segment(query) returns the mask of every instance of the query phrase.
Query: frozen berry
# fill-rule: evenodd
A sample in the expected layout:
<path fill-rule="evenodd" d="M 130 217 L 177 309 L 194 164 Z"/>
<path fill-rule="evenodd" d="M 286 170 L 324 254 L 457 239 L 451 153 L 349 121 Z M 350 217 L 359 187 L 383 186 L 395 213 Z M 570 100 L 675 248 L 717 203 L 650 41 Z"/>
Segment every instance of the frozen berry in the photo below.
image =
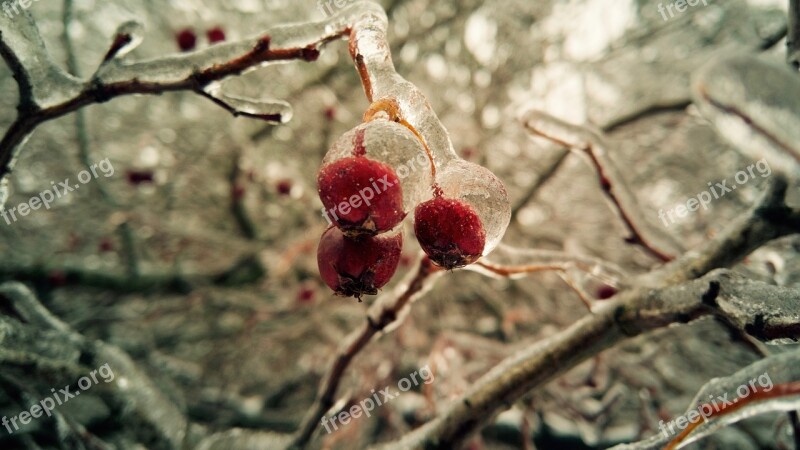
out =
<path fill-rule="evenodd" d="M 181 51 L 187 52 L 192 50 L 195 48 L 197 39 L 196 35 L 192 29 L 187 28 L 182 30 L 177 34 L 176 38 L 178 46 Z"/>
<path fill-rule="evenodd" d="M 468 204 L 460 200 L 446 198 L 437 194 L 434 198 L 418 205 L 415 211 L 415 219 L 414 228 L 416 236 L 422 248 L 434 263 L 447 269 L 452 269 L 465 266 L 474 262 L 481 257 L 484 249 L 486 237 L 483 225 L 474 209 Z"/>
<path fill-rule="evenodd" d="M 387 165 L 362 156 L 354 156 L 340 159 L 323 166 L 318 175 L 318 189 L 325 211 L 325 217 L 350 236 L 379 234 L 395 227 L 404 218 L 402 189 L 395 171 Z"/>
<path fill-rule="evenodd" d="M 511 209 L 507 191 L 502 182 L 487 168 L 465 160 L 458 159 L 450 161 L 437 172 L 436 185 L 445 198 L 461 201 L 473 209 L 479 220 L 485 234 L 485 241 L 482 254 L 486 255 L 498 245 L 504 234 L 510 221 Z"/>
<path fill-rule="evenodd" d="M 210 29 L 206 32 L 209 43 L 213 44 L 214 43 L 225 41 L 226 38 L 224 30 L 220 27 L 215 27 Z"/>
<path fill-rule="evenodd" d="M 376 119 L 369 122 L 363 123 L 345 133 L 331 145 L 322 162 L 322 168 L 344 158 L 362 157 L 381 163 L 391 168 L 399 179 L 403 202 L 402 211 L 410 212 L 421 202 L 430 198 L 430 187 L 434 181 L 431 168 L 431 162 L 418 138 L 405 126 L 386 120 Z M 378 184 L 379 188 L 383 186 L 382 182 Z"/>
<path fill-rule="evenodd" d="M 346 236 L 337 227 L 329 227 L 323 234 L 319 244 L 317 257 L 320 274 L 325 283 L 339 296 L 353 296 L 360 299 L 362 295 L 375 295 L 392 277 L 398 266 L 402 248 L 402 232 L 391 235 L 363 236 L 354 239 Z"/>

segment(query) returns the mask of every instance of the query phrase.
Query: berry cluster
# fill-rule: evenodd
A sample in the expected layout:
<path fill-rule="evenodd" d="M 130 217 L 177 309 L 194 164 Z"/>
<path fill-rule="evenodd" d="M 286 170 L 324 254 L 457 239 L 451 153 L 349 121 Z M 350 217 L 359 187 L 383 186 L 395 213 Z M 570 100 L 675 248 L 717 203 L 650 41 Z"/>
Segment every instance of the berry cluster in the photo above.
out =
<path fill-rule="evenodd" d="M 184 28 L 175 35 L 177 45 L 181 51 L 186 52 L 194 50 L 197 44 L 197 36 L 195 32 L 192 28 Z M 226 39 L 224 29 L 218 26 L 207 30 L 206 34 L 209 44 L 213 44 L 225 41 Z"/>
<path fill-rule="evenodd" d="M 408 211 L 414 211 L 414 229 L 417 240 L 432 262 L 446 269 L 460 268 L 474 262 L 497 246 L 511 217 L 505 187 L 489 170 L 459 158 L 454 154 L 434 155 L 416 130 L 403 120 L 393 120 L 390 113 L 388 118 L 376 115 L 342 136 L 326 154 L 317 178 L 319 196 L 324 206 L 323 214 L 332 224 L 323 234 L 318 249 L 318 264 L 322 279 L 337 295 L 360 297 L 365 294 L 373 295 L 391 279 L 399 264 L 403 241 L 401 224 Z M 419 164 L 420 156 L 426 164 Z"/>

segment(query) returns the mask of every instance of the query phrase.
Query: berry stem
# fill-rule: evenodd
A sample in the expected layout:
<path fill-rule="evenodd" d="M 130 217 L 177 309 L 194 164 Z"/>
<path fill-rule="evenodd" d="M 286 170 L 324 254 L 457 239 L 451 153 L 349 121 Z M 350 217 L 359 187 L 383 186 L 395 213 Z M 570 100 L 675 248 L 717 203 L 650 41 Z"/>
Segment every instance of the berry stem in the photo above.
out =
<path fill-rule="evenodd" d="M 436 178 L 436 167 L 433 155 L 425 139 L 416 128 L 402 117 L 401 108 L 396 98 L 386 97 L 373 102 L 371 104 L 363 116 L 363 122 L 369 122 L 376 119 L 378 114 L 382 112 L 388 115 L 390 120 L 406 127 L 414 134 L 423 146 L 431 165 L 432 180 Z"/>

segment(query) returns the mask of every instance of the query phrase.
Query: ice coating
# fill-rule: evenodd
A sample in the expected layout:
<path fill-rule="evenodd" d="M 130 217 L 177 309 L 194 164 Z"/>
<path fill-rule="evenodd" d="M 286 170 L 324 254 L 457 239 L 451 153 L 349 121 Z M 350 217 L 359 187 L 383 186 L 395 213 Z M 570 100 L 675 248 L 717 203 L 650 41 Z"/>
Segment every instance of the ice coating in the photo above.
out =
<path fill-rule="evenodd" d="M 723 403 L 717 400 L 722 396 L 734 404 L 726 404 L 731 412 L 699 419 L 702 423 L 685 439 L 674 448 L 680 449 L 714 433 L 721 428 L 749 417 L 775 411 L 792 411 L 800 407 L 800 395 L 795 393 L 795 389 L 786 389 L 800 378 L 800 352 L 795 350 L 783 354 L 773 355 L 758 361 L 726 377 L 712 379 L 701 388 L 681 417 L 688 418 L 691 411 L 700 412 L 712 411 L 705 405 L 714 406 L 714 402 Z M 675 433 L 659 433 L 640 442 L 615 446 L 610 450 L 659 450 L 675 438 L 681 429 L 675 428 Z M 745 400 L 752 396 L 755 400 L 757 392 L 765 399 L 758 401 L 752 401 L 736 409 L 740 400 Z M 714 411 L 725 411 L 718 404 Z"/>
<path fill-rule="evenodd" d="M 406 212 L 412 211 L 416 205 L 430 196 L 432 181 L 430 161 L 422 145 L 416 136 L 407 128 L 397 123 L 382 119 L 378 119 L 361 124 L 345 133 L 332 145 L 323 160 L 323 166 L 339 159 L 354 156 L 354 152 L 363 150 L 363 156 L 384 163 L 394 170 L 400 182 L 403 194 L 403 207 Z M 357 149 L 357 144 L 363 133 L 363 146 Z"/>
<path fill-rule="evenodd" d="M 800 129 L 797 125 L 800 114 L 800 81 L 786 66 L 750 56 L 735 56 L 712 61 L 697 73 L 693 82 L 693 93 L 695 102 L 703 114 L 712 121 L 722 136 L 743 154 L 756 160 L 766 157 L 777 170 L 796 175 L 800 173 Z"/>
<path fill-rule="evenodd" d="M 359 20 L 354 24 L 350 42 L 350 52 L 363 83 L 369 102 L 388 98 L 396 102 L 402 119 L 416 129 L 428 146 L 438 171 L 436 182 L 446 195 L 465 200 L 474 208 L 484 225 L 486 234 L 486 243 L 483 254 L 491 252 L 501 240 L 510 220 L 511 209 L 505 188 L 501 181 L 487 169 L 460 159 L 454 150 L 448 133 L 425 97 L 418 88 L 398 74 L 395 70 L 386 37 L 387 21 L 385 13 L 376 5 L 364 1 L 352 6 L 360 8 Z M 428 192 L 424 199 L 432 197 L 432 192 Z"/>
<path fill-rule="evenodd" d="M 490 253 L 500 242 L 509 224 L 511 216 L 511 209 L 506 189 L 502 182 L 489 170 L 482 166 L 460 159 L 454 159 L 446 166 L 440 167 L 437 177 L 437 185 L 443 192 L 444 196 L 459 199 L 468 203 L 475 211 L 482 221 L 486 235 L 486 240 L 483 255 Z"/>
<path fill-rule="evenodd" d="M 437 166 L 442 165 L 458 157 L 453 148 L 449 135 L 425 97 L 416 86 L 402 77 L 395 71 L 386 37 L 387 21 L 385 13 L 378 5 L 370 2 L 360 2 L 352 6 L 360 8 L 361 14 L 353 29 L 350 44 L 350 50 L 363 81 L 366 77 L 365 89 L 368 99 L 374 101 L 384 98 L 392 98 L 398 103 L 402 117 L 421 134 L 430 148 Z"/>

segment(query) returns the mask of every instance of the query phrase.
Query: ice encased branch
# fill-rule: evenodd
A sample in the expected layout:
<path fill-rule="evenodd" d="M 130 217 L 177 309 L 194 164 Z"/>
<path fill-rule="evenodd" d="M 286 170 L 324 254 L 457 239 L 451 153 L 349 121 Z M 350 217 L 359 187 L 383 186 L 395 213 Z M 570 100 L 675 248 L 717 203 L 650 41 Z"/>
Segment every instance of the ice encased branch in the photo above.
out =
<path fill-rule="evenodd" d="M 193 91 L 208 98 L 236 115 L 250 116 L 277 123 L 289 120 L 289 105 L 279 100 L 238 99 L 224 94 L 214 84 L 270 64 L 294 60 L 315 61 L 324 45 L 348 34 L 353 23 L 363 14 L 364 3 L 353 5 L 322 21 L 276 26 L 252 38 L 234 42 L 221 43 L 201 50 L 142 61 L 130 61 L 125 57 L 142 39 L 140 26 L 134 22 L 126 22 L 119 27 L 100 65 L 90 79 L 80 80 L 69 75 L 56 65 L 47 51 L 34 21 L 26 10 L 20 17 L 10 18 L 0 14 L 0 53 L 12 71 L 19 85 L 20 95 L 19 114 L 0 142 L 0 201 L 6 197 L 7 177 L 13 169 L 19 150 L 38 125 L 75 111 L 90 104 L 104 102 L 120 96 L 138 94 L 153 95 L 174 91 Z"/>

